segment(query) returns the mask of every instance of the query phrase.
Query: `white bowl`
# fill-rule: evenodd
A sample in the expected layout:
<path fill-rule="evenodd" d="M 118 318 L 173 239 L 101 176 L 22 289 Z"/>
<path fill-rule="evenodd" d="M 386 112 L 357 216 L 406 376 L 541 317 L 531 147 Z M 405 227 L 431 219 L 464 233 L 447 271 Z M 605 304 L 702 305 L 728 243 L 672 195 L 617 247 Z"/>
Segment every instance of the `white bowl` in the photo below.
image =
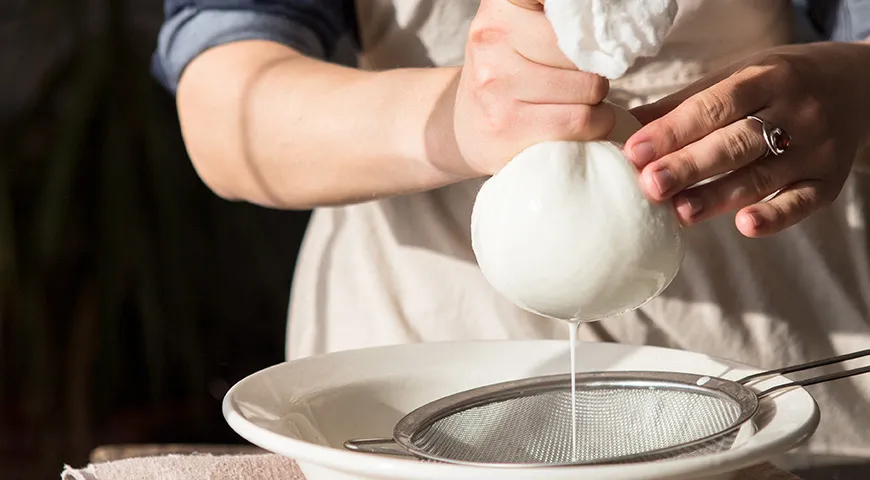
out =
<path fill-rule="evenodd" d="M 351 438 L 390 437 L 396 421 L 424 403 L 470 388 L 532 376 L 569 372 L 569 349 L 566 341 L 543 340 L 535 341 L 480 341 L 416 344 L 356 350 L 297 360 L 270 367 L 243 379 L 228 391 L 222 407 L 228 424 L 245 439 L 262 448 L 295 459 L 309 480 L 389 479 L 434 480 L 630 479 L 729 478 L 734 471 L 762 462 L 807 440 L 820 422 L 817 404 L 805 389 L 796 388 L 762 401 L 763 408 L 729 451 L 706 456 L 641 464 L 568 467 L 506 468 L 485 468 L 423 462 L 399 457 L 383 456 L 347 451 L 342 444 Z M 753 368 L 704 355 L 662 348 L 605 343 L 580 343 L 577 350 L 577 371 L 624 370 L 679 371 L 735 379 L 759 371 Z M 788 381 L 776 376 L 756 386 L 762 388 Z"/>

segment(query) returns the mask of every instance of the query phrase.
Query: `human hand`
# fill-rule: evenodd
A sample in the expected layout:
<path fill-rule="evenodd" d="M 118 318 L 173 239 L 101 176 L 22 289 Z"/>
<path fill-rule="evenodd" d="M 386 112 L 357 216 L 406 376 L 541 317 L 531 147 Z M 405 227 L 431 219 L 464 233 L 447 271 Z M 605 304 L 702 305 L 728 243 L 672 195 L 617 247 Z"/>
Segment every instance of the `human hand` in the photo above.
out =
<path fill-rule="evenodd" d="M 631 111 L 646 125 L 627 141 L 625 151 L 641 171 L 641 183 L 650 198 L 656 201 L 673 199 L 680 220 L 686 224 L 693 224 L 726 212 L 738 210 L 735 223 L 740 232 L 749 237 L 771 235 L 795 224 L 837 198 L 851 169 L 857 150 L 870 131 L 870 102 L 866 93 L 870 80 L 870 45 L 858 43 L 838 43 L 829 42 L 782 47 L 768 50 L 659 101 Z M 747 118 L 751 114 L 767 122 L 770 130 L 779 127 L 792 137 L 782 155 L 770 155 L 759 122 Z M 691 188 L 695 183 L 729 172 L 729 174 L 705 184 Z M 761 201 L 773 194 L 777 194 L 767 202 Z"/>
<path fill-rule="evenodd" d="M 465 59 L 456 93 L 453 125 L 459 150 L 469 170 L 478 175 L 490 175 L 496 173 L 519 152 L 535 143 L 551 140 L 592 140 L 606 137 L 614 126 L 614 113 L 609 105 L 601 103 L 608 93 L 609 82 L 601 76 L 579 71 L 558 48 L 555 35 L 543 12 L 542 0 L 483 0 L 470 28 Z"/>

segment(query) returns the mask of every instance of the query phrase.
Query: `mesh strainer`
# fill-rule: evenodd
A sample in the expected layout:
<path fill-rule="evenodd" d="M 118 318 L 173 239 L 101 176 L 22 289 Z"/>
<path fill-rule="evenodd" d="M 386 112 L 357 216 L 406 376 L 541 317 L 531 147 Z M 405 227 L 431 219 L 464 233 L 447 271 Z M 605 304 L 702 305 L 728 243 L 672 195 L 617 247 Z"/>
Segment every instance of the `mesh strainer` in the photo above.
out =
<path fill-rule="evenodd" d="M 486 386 L 445 397 L 418 408 L 401 419 L 394 428 L 393 437 L 348 440 L 344 446 L 351 450 L 379 454 L 410 455 L 425 460 L 467 465 L 517 467 L 558 466 L 642 462 L 716 453 L 730 448 L 740 429 L 759 410 L 759 400 L 783 389 L 811 385 L 870 372 L 870 366 L 852 369 L 778 385 L 756 394 L 747 383 L 769 376 L 797 372 L 870 355 L 869 350 L 755 374 L 736 381 L 694 374 L 669 372 L 606 372 L 578 373 L 576 377 L 576 399 L 572 410 L 571 375 L 543 376 Z"/>

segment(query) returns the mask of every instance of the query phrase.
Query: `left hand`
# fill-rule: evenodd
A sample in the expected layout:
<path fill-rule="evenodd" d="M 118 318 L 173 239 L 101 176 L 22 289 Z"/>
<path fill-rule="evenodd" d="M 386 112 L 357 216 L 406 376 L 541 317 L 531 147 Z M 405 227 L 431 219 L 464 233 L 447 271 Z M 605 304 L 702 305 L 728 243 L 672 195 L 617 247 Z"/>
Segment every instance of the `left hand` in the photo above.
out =
<path fill-rule="evenodd" d="M 685 224 L 694 224 L 716 215 L 740 209 L 734 221 L 740 232 L 749 237 L 771 235 L 795 224 L 837 198 L 850 171 L 858 148 L 870 131 L 870 44 L 826 42 L 782 47 L 768 50 L 659 101 L 631 111 L 645 126 L 627 141 L 625 151 L 641 172 L 641 184 L 651 199 L 658 202 L 673 199 L 680 220 Z M 780 127 L 791 137 L 789 146 L 782 155 L 769 154 L 759 122 L 747 118 L 753 114 L 768 123 L 770 129 Z M 696 183 L 727 172 L 731 173 L 706 184 L 690 188 Z M 761 201 L 775 193 L 767 203 Z"/>

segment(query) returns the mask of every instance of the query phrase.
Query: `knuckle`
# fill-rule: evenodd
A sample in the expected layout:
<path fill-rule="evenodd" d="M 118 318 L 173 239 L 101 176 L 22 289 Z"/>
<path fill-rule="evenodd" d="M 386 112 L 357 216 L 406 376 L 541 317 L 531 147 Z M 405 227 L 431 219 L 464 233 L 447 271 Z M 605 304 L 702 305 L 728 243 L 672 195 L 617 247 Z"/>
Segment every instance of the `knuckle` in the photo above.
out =
<path fill-rule="evenodd" d="M 771 67 L 771 72 L 775 77 L 781 81 L 789 82 L 796 77 L 800 73 L 797 64 L 794 62 L 792 57 L 784 54 L 773 54 L 768 57 L 766 63 L 769 63 Z"/>
<path fill-rule="evenodd" d="M 723 142 L 725 152 L 729 160 L 734 164 L 738 164 L 743 159 L 751 155 L 756 151 L 763 147 L 763 141 L 758 139 L 761 137 L 755 132 L 750 129 L 739 129 Z"/>
<path fill-rule="evenodd" d="M 702 173 L 699 162 L 693 155 L 686 153 L 681 153 L 679 159 L 681 167 L 675 170 L 675 174 L 678 179 L 685 179 L 693 182 L 702 180 Z"/>
<path fill-rule="evenodd" d="M 822 101 L 815 97 L 808 97 L 804 102 L 802 109 L 805 114 L 806 115 L 816 121 L 823 121 L 826 113 L 826 110 Z"/>
<path fill-rule="evenodd" d="M 493 102 L 487 102 L 483 104 L 481 113 L 483 122 L 483 130 L 490 135 L 497 136 L 503 136 L 509 133 L 511 127 L 514 123 L 515 111 L 515 107 L 508 102 L 503 102 L 499 103 Z"/>
<path fill-rule="evenodd" d="M 815 97 L 810 97 L 804 100 L 803 104 L 800 108 L 802 124 L 809 125 L 813 129 L 820 133 L 826 131 L 828 124 L 828 117 L 826 109 L 822 101 Z"/>
<path fill-rule="evenodd" d="M 771 202 L 767 204 L 773 212 L 772 221 L 775 226 L 781 228 L 787 223 L 788 219 L 788 208 L 780 202 L 775 203 Z"/>
<path fill-rule="evenodd" d="M 679 145 L 679 136 L 676 129 L 676 122 L 666 117 L 658 122 L 657 126 L 651 134 L 652 138 L 657 138 L 661 149 L 660 154 L 665 154 L 674 151 Z"/>
<path fill-rule="evenodd" d="M 582 138 L 586 137 L 591 126 L 592 114 L 591 108 L 584 106 L 578 106 L 569 110 L 568 110 L 566 122 L 572 132 L 574 132 L 577 136 Z"/>
<path fill-rule="evenodd" d="M 467 42 L 469 46 L 474 46 L 493 45 L 499 43 L 503 36 L 502 30 L 492 23 L 484 19 L 479 15 L 470 23 Z"/>
<path fill-rule="evenodd" d="M 728 121 L 731 116 L 733 103 L 726 93 L 724 94 L 715 90 L 709 89 L 697 95 L 697 102 L 699 118 L 716 125 L 722 124 Z"/>
<path fill-rule="evenodd" d="M 693 153 L 684 149 L 667 156 L 667 160 L 663 160 L 663 167 L 669 171 L 680 185 L 693 183 L 700 180 L 701 171 L 699 162 Z"/>
<path fill-rule="evenodd" d="M 472 68 L 471 73 L 471 81 L 472 87 L 476 90 L 486 90 L 491 89 L 498 80 L 499 76 L 498 69 L 489 65 L 476 63 Z"/>
<path fill-rule="evenodd" d="M 733 77 L 742 77 L 747 78 L 764 76 L 768 72 L 774 70 L 772 66 L 764 64 L 763 62 L 759 62 L 757 58 L 750 58 L 731 75 Z"/>
<path fill-rule="evenodd" d="M 799 214 L 807 214 L 809 213 L 825 201 L 816 189 L 806 189 L 797 191 L 793 201 L 792 212 Z"/>

